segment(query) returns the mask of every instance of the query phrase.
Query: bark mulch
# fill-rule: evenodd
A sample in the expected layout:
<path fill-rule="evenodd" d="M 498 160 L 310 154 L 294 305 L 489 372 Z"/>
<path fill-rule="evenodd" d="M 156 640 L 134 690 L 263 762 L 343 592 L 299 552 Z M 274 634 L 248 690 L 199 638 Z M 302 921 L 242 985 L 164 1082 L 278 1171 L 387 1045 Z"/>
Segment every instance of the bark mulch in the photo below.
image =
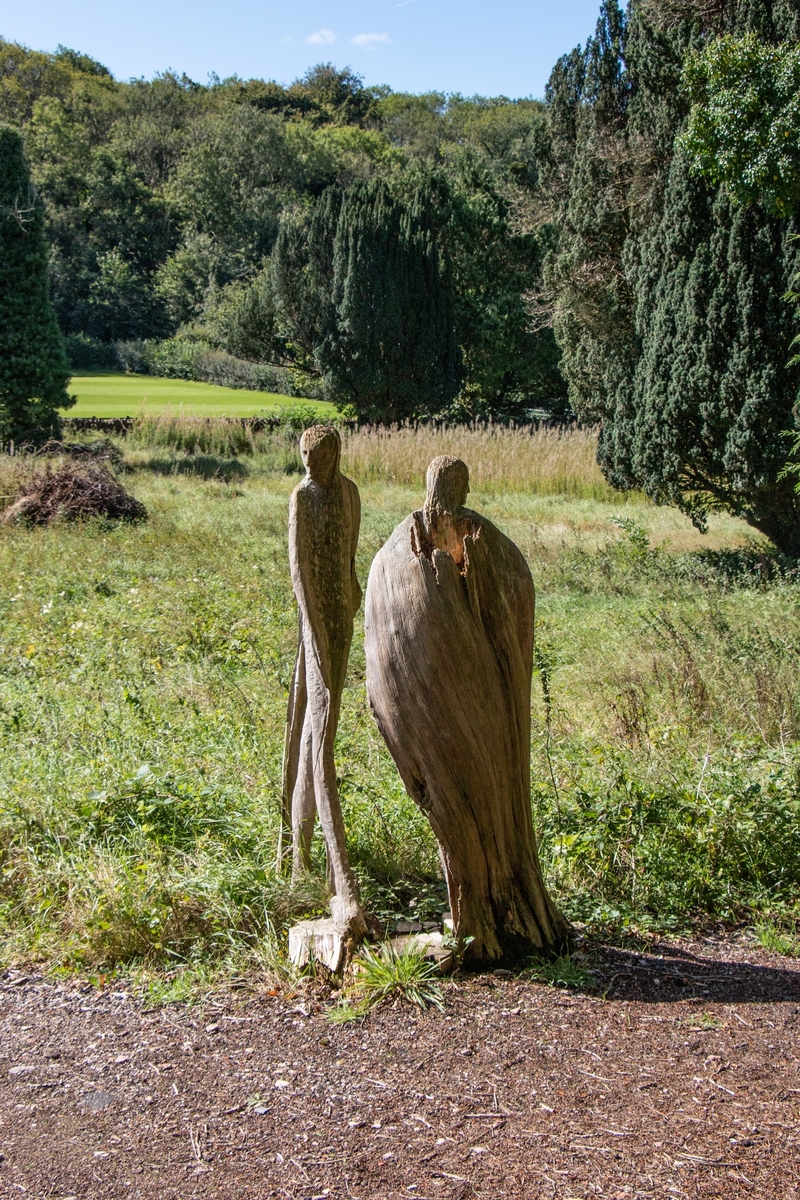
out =
<path fill-rule="evenodd" d="M 175 1005 L 147 1010 L 125 989 L 98 991 L 8 971 L 0 980 L 0 1139 L 0 1195 L 101 1200 L 106 1197 L 331 1200 L 464 1200 L 468 1198 L 701 1197 L 800 1198 L 800 964 L 766 953 L 731 935 L 693 941 L 671 941 L 642 953 L 605 947 L 590 951 L 596 994 L 570 993 L 540 984 L 487 975 L 449 982 L 445 1013 L 388 1008 L 349 1026 L 332 1026 L 313 992 L 276 994 L 217 993 L 200 1008 Z"/>

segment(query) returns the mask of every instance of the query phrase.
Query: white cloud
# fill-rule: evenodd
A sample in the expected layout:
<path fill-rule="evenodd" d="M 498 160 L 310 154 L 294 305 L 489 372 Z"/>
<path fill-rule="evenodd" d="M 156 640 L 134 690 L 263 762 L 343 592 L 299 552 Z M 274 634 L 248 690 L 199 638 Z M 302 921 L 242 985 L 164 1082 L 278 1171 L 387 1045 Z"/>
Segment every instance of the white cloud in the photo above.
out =
<path fill-rule="evenodd" d="M 362 33 L 352 38 L 351 41 L 355 45 L 368 50 L 375 50 L 379 44 L 389 44 L 391 40 L 388 34 L 384 33 Z"/>
<path fill-rule="evenodd" d="M 332 43 L 336 41 L 336 36 L 332 31 L 325 29 L 321 29 L 309 35 L 306 39 L 307 43 L 314 45 L 322 45 Z"/>

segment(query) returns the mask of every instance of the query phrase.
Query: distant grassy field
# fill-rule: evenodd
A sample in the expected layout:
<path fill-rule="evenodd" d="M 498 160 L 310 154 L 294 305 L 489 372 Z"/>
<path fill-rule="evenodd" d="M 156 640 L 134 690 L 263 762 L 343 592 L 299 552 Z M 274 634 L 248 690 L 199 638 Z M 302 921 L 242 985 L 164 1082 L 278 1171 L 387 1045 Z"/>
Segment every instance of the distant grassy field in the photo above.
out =
<path fill-rule="evenodd" d="M 185 452 L 186 431 L 164 419 L 124 440 L 121 479 L 148 507 L 149 520 L 133 527 L 96 522 L 39 529 L 0 527 L 0 963 L 36 961 L 84 971 L 142 970 L 174 995 L 210 974 L 273 967 L 283 952 L 288 916 L 323 910 L 325 886 L 322 848 L 315 839 L 315 875 L 295 893 L 274 872 L 286 700 L 296 647 L 297 619 L 289 575 L 286 526 L 289 495 L 299 477 L 296 438 L 283 431 L 259 436 L 252 453 L 231 453 L 220 432 L 200 430 L 223 440 Z M 362 492 L 363 520 L 357 563 L 360 580 L 393 527 L 423 500 L 426 456 L 459 449 L 475 468 L 470 503 L 515 539 L 531 564 L 538 591 L 532 732 L 533 811 L 548 883 L 569 916 L 600 932 L 670 929 L 701 919 L 746 919 L 775 944 L 800 947 L 800 582 L 740 520 L 718 516 L 704 539 L 676 510 L 601 493 L 586 431 L 510 438 L 451 429 L 440 436 L 348 434 L 344 457 Z M 435 845 L 427 822 L 406 795 L 368 709 L 361 614 L 356 627 L 336 752 L 348 841 L 366 906 L 377 917 L 440 914 L 444 900 Z M 24 460 L 0 458 L 0 496 Z M 519 489 L 524 468 L 532 490 Z"/>
<path fill-rule="evenodd" d="M 323 418 L 331 418 L 337 414 L 332 404 L 261 392 L 253 392 L 189 381 L 141 375 L 128 375 L 120 373 L 91 374 L 75 373 L 69 387 L 70 394 L 77 396 L 77 404 L 65 412 L 66 417 L 100 417 L 155 416 L 167 411 L 185 415 L 250 417 L 259 415 L 266 409 L 310 404 Z"/>

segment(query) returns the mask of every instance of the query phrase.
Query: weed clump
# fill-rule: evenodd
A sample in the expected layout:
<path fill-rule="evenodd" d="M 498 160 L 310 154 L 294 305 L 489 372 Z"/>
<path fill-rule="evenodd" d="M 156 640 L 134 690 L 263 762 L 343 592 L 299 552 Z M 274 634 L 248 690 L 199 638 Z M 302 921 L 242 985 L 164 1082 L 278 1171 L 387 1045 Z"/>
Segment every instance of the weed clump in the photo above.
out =
<path fill-rule="evenodd" d="M 54 470 L 50 465 L 21 482 L 16 498 L 0 513 L 0 523 L 7 524 L 20 520 L 32 525 L 49 525 L 58 520 L 74 520 L 96 516 L 128 521 L 146 520 L 147 511 L 144 505 L 126 491 L 107 465 L 99 462 L 79 466 L 71 462 L 65 462 Z"/>
<path fill-rule="evenodd" d="M 436 962 L 426 959 L 424 951 L 416 942 L 412 941 L 399 951 L 389 942 L 383 943 L 377 951 L 367 946 L 355 961 L 356 980 L 339 1005 L 329 1011 L 329 1018 L 336 1023 L 343 1023 L 362 1017 L 386 1001 L 396 1002 L 401 1000 L 423 1009 L 430 1007 L 444 1010 L 444 997 L 439 981 L 440 969 Z"/>

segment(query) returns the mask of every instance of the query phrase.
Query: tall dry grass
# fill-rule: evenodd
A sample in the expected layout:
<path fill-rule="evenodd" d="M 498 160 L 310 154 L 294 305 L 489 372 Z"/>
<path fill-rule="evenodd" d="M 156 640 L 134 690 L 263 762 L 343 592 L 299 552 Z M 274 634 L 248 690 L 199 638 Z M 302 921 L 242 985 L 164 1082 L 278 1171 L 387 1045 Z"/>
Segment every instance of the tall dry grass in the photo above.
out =
<path fill-rule="evenodd" d="M 529 494 L 564 494 L 600 500 L 620 498 L 604 480 L 596 461 L 597 428 L 555 428 L 535 426 L 513 428 L 489 425 L 446 427 L 424 425 L 413 427 L 365 427 L 344 432 L 342 470 L 360 483 L 384 481 L 418 488 L 423 483 L 428 464 L 436 455 L 449 454 L 460 458 L 467 463 L 473 488 L 482 492 L 525 492 Z"/>
<path fill-rule="evenodd" d="M 559 494 L 585 499 L 620 503 L 621 497 L 605 481 L 596 462 L 598 430 L 593 427 L 556 428 L 540 426 L 511 427 L 486 425 L 444 427 L 433 425 L 343 427 L 343 470 L 360 484 L 387 483 L 418 488 L 423 485 L 428 463 L 439 454 L 452 454 L 467 462 L 473 488 L 483 493 Z M 312 409 L 287 409 L 280 427 L 262 430 L 250 422 L 233 419 L 192 417 L 167 413 L 138 419 L 126 439 L 130 448 L 171 451 L 180 455 L 253 456 L 263 469 L 289 473 L 302 470 L 298 449 L 300 431 L 315 420 Z"/>

